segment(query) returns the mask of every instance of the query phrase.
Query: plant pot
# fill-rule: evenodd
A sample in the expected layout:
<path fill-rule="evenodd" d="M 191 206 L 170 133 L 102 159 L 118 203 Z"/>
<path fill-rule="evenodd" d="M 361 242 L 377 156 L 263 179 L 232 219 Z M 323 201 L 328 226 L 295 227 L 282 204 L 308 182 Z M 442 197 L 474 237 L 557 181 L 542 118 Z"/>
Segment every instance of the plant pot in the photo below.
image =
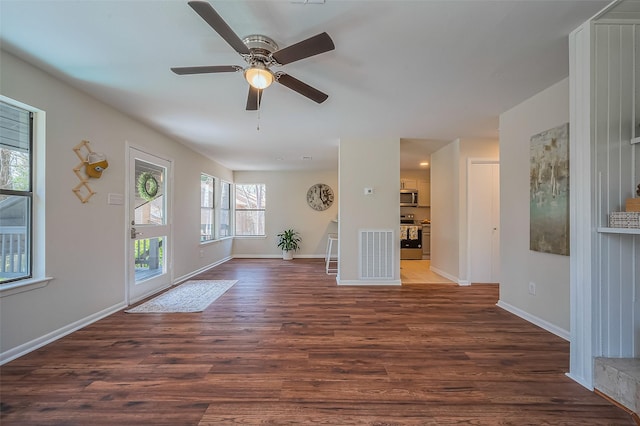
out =
<path fill-rule="evenodd" d="M 292 260 L 293 258 L 293 251 L 291 251 L 283 250 L 282 254 L 283 258 L 283 260 Z"/>

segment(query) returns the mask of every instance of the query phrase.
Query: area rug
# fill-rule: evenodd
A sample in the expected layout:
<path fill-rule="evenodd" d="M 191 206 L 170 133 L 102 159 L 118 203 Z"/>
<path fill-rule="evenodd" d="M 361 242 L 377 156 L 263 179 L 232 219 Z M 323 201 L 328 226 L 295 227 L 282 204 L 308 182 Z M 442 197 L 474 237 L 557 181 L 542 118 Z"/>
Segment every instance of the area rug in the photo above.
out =
<path fill-rule="evenodd" d="M 128 313 L 172 313 L 201 312 L 230 288 L 238 281 L 236 280 L 190 280 L 169 291 L 158 296 L 140 305 L 124 311 Z"/>

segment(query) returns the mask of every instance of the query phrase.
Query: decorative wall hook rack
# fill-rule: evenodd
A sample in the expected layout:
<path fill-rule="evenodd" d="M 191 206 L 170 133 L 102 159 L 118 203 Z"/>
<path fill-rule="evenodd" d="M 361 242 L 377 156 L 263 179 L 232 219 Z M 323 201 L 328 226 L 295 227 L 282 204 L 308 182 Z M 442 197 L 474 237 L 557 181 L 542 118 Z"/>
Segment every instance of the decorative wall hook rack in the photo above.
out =
<path fill-rule="evenodd" d="M 90 178 L 100 178 L 103 171 L 109 166 L 105 156 L 102 154 L 92 151 L 89 141 L 84 140 L 74 147 L 73 150 L 81 162 L 72 169 L 80 181 L 72 190 L 82 203 L 87 203 L 95 193 L 88 183 Z"/>

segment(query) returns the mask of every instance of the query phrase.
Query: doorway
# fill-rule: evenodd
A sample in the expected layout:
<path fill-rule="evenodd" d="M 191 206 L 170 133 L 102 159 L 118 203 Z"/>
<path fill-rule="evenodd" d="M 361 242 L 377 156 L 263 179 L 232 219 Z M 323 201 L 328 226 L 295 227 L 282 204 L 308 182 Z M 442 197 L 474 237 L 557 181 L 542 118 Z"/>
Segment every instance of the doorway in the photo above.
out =
<path fill-rule="evenodd" d="M 469 283 L 499 283 L 500 261 L 500 206 L 499 165 L 497 161 L 483 160 L 470 160 L 468 170 L 468 253 L 467 258 Z"/>
<path fill-rule="evenodd" d="M 170 194 L 172 171 L 172 165 L 170 161 L 131 147 L 129 147 L 128 217 L 127 225 L 129 238 L 127 258 L 128 262 L 128 304 L 138 301 L 171 285 L 171 217 Z"/>

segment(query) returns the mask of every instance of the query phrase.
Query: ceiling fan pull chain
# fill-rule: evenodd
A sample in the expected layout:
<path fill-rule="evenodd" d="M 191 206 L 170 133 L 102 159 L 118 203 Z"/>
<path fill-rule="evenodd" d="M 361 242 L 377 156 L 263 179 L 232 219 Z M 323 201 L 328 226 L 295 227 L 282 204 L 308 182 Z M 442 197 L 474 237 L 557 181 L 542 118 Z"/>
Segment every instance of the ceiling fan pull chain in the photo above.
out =
<path fill-rule="evenodd" d="M 258 102 L 257 111 L 257 131 L 260 131 L 260 102 Z"/>

